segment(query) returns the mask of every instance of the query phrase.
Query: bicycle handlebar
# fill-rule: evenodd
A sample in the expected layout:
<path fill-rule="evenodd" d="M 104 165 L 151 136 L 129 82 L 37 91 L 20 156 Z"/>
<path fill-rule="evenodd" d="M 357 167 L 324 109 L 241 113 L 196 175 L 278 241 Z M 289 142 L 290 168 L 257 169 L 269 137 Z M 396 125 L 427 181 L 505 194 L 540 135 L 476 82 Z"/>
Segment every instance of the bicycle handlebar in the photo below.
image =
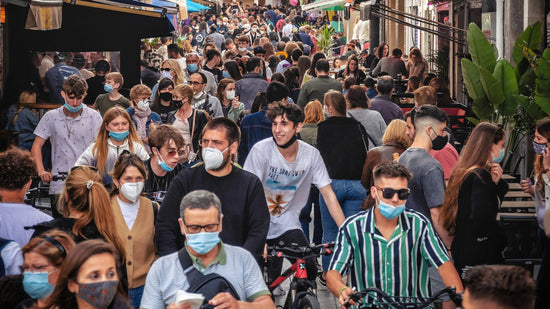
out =
<path fill-rule="evenodd" d="M 368 296 L 371 301 L 377 301 L 380 306 L 388 305 L 392 308 L 426 308 L 444 295 L 447 294 L 455 304 L 459 308 L 462 302 L 462 295 L 456 293 L 455 287 L 445 287 L 445 288 L 437 292 L 431 297 L 426 298 L 412 297 L 390 296 L 378 288 L 370 288 L 351 294 L 349 298 L 345 301 L 344 306 L 348 309 L 351 305 L 350 301 L 357 302 L 366 296 Z M 360 309 L 363 306 L 359 305 Z"/>
<path fill-rule="evenodd" d="M 288 246 L 283 244 L 279 245 L 270 246 L 267 248 L 270 256 L 279 257 L 306 258 L 311 256 L 328 255 L 332 254 L 332 249 L 336 242 L 330 242 L 330 243 L 315 245 L 303 246 L 299 246 L 294 243 Z"/>

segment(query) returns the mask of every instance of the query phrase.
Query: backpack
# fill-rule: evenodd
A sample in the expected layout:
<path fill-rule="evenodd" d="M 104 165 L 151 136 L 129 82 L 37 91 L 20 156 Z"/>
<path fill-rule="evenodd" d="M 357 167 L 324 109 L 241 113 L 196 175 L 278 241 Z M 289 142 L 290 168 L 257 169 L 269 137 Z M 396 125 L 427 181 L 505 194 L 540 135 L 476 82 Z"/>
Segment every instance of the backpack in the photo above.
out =
<path fill-rule="evenodd" d="M 3 239 L 5 238 L 0 238 L 0 277 L 3 277 L 5 274 L 5 267 L 4 262 L 1 255 L 2 255 L 1 252 L 5 246 L 9 243 L 13 241 L 14 240 Z"/>
<path fill-rule="evenodd" d="M 189 286 L 186 292 L 197 293 L 204 295 L 204 301 L 200 309 L 211 309 L 215 308 L 207 302 L 215 297 L 218 293 L 227 292 L 231 294 L 236 300 L 240 300 L 239 296 L 232 284 L 228 280 L 216 273 L 212 273 L 207 275 L 204 275 L 194 267 L 191 268 L 186 275 Z M 179 260 L 184 271 L 192 265 L 192 260 L 184 246 L 178 253 Z"/>

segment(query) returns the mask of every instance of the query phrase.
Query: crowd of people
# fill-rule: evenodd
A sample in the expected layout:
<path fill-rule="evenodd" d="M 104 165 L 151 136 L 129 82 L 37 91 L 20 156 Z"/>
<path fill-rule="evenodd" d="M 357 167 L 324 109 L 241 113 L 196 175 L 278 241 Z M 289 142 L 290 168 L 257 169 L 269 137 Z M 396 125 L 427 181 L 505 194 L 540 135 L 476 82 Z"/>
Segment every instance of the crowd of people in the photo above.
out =
<path fill-rule="evenodd" d="M 481 308 L 488 303 L 523 308 L 534 302 L 534 284 L 526 272 L 513 267 L 479 266 L 502 264 L 506 237 L 496 220 L 499 204 L 508 190 L 500 163 L 504 157 L 505 130 L 496 124 L 482 122 L 473 129 L 459 156 L 445 111 L 437 107 L 451 102 L 444 78 L 428 74 L 428 67 L 418 47 L 411 49 L 405 62 L 402 50 L 383 43 L 370 55 L 358 21 L 353 40 L 344 38 L 339 20 L 279 7 L 248 7 L 232 1 L 219 15 L 195 15 L 181 27 L 181 41 L 162 37 L 158 46 L 143 45 L 141 84 L 124 89 L 124 77 L 106 60 L 95 61 L 93 74 L 86 70 L 81 54 L 44 53 L 40 70 L 47 91 L 24 90 L 9 114 L 8 129 L 19 132 L 19 145 L 0 154 L 0 247 L 1 257 L 0 302 L 3 308 L 187 308 L 178 299 L 179 291 L 190 289 L 198 276 L 216 274 L 230 282 L 231 292 L 221 291 L 207 301 L 217 308 L 275 308 L 272 295 L 280 294 L 266 286 L 281 274 L 282 258 L 270 259 L 265 282 L 262 274 L 265 246 L 284 243 L 303 246 L 336 241 L 334 253 L 321 260 L 306 259 L 308 279 L 327 286 L 342 304 L 355 289 L 377 287 L 392 295 L 426 297 L 448 285 L 464 292 L 465 308 Z M 550 120 L 543 120 L 537 127 L 534 147 L 537 152 L 535 182 L 524 181 L 523 189 L 536 197 L 540 229 L 545 232 L 545 205 L 550 167 Z M 23 203 L 35 175 L 50 187 L 52 216 Z M 317 46 L 316 31 L 324 25 L 336 29 L 331 59 Z M 28 106 L 47 92 L 49 102 L 64 104 L 39 118 Z M 393 93 L 409 92 L 414 108 L 406 113 L 392 100 Z M 544 292 L 549 269 L 544 259 L 536 289 Z M 538 293 L 537 306 L 545 309 L 544 293 Z"/>

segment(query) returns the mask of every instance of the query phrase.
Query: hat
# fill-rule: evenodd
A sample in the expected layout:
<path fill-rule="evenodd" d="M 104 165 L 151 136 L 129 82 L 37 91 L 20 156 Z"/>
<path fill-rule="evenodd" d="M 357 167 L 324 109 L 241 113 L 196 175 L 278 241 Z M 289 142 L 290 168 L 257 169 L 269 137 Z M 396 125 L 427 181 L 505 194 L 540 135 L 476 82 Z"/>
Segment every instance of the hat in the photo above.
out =
<path fill-rule="evenodd" d="M 98 71 L 105 72 L 109 72 L 110 70 L 110 65 L 107 61 L 103 60 L 100 60 L 96 62 L 95 67 L 95 71 L 98 72 Z"/>
<path fill-rule="evenodd" d="M 368 49 L 365 49 L 361 51 L 360 54 L 363 54 L 368 53 Z"/>

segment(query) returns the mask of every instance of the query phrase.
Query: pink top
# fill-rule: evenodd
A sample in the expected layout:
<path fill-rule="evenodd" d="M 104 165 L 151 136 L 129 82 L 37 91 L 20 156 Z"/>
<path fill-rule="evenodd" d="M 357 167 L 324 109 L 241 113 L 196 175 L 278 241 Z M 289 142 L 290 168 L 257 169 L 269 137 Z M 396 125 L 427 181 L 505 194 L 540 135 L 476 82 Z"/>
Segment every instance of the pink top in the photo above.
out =
<path fill-rule="evenodd" d="M 438 161 L 439 161 L 442 166 L 444 173 L 444 179 L 447 180 L 450 178 L 451 173 L 455 166 L 459 158 L 459 155 L 455 148 L 448 142 L 443 149 L 439 150 L 429 150 L 429 154 L 433 157 Z"/>

